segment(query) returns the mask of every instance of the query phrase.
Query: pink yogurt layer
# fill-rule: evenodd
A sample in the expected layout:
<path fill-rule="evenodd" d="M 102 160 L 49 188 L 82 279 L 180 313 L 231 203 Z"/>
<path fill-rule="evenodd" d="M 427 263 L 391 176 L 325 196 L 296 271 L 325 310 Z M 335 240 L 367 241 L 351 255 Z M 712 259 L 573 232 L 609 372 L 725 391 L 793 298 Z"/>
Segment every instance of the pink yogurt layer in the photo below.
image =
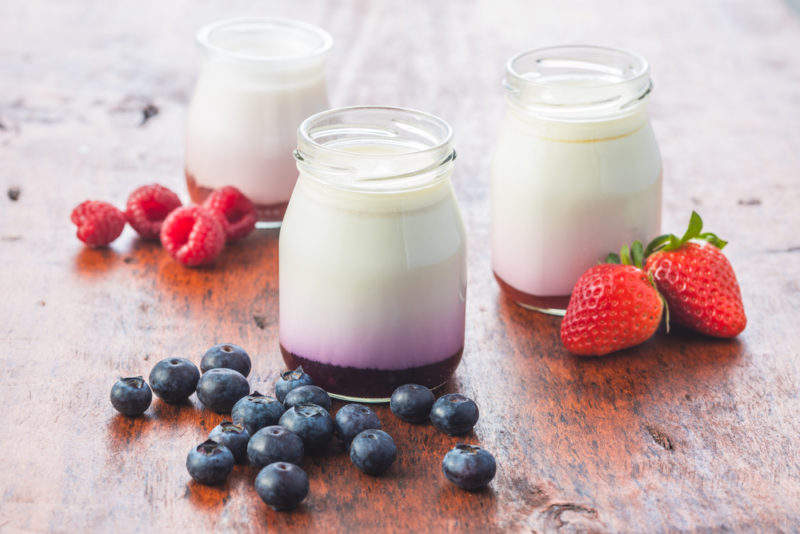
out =
<path fill-rule="evenodd" d="M 465 329 L 465 318 L 464 303 L 460 302 L 449 314 L 431 319 L 427 313 L 418 314 L 412 313 L 398 314 L 396 309 L 388 311 L 382 321 L 373 316 L 362 321 L 355 317 L 339 316 L 323 327 L 314 327 L 313 322 L 280 320 L 280 340 L 283 347 L 294 355 L 327 364 L 365 369 L 394 370 L 418 367 L 439 362 L 451 357 L 463 349 Z"/>

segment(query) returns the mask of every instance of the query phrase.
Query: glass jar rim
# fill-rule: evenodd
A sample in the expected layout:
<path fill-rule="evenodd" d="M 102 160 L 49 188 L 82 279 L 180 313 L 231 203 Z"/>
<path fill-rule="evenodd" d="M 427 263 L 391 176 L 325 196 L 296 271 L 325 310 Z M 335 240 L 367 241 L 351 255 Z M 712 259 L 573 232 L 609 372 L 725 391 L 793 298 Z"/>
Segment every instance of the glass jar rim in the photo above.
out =
<path fill-rule="evenodd" d="M 626 50 L 610 47 L 591 45 L 560 45 L 548 47 L 530 49 L 517 54 L 509 59 L 506 66 L 507 75 L 511 76 L 526 84 L 545 86 L 560 85 L 556 83 L 536 80 L 525 76 L 526 73 L 520 73 L 515 66 L 520 60 L 532 56 L 544 56 L 555 53 L 593 52 L 610 56 L 626 57 L 636 62 L 636 68 L 632 70 L 632 74 L 622 79 L 612 81 L 600 82 L 592 86 L 609 86 L 628 83 L 632 80 L 649 76 L 649 64 L 643 56 Z"/>
<path fill-rule="evenodd" d="M 294 153 L 299 169 L 310 168 L 314 178 L 342 189 L 357 191 L 384 192 L 406 191 L 426 186 L 449 170 L 456 156 L 453 146 L 453 129 L 447 122 L 433 114 L 410 108 L 373 105 L 364 105 L 329 109 L 306 118 L 298 128 L 298 146 Z M 388 150 L 373 152 L 343 149 L 340 145 L 354 147 L 382 146 Z M 384 168 L 378 162 L 391 162 L 390 169 Z M 349 118 L 350 122 L 335 122 L 338 117 Z M 393 151 L 387 147 L 394 147 L 402 150 Z"/>
<path fill-rule="evenodd" d="M 510 58 L 507 63 L 504 86 L 509 96 L 524 108 L 546 117 L 566 120 L 599 119 L 627 113 L 639 108 L 639 104 L 644 102 L 652 90 L 649 64 L 643 56 L 618 48 L 590 45 L 562 45 L 526 50 Z"/>
<path fill-rule="evenodd" d="M 442 128 L 444 132 L 444 136 L 432 146 L 410 152 L 408 154 L 418 154 L 436 151 L 452 143 L 453 133 L 452 127 L 444 120 L 430 113 L 410 108 L 391 106 L 369 105 L 362 105 L 328 109 L 307 117 L 300 125 L 298 129 L 298 135 L 322 150 L 329 151 L 340 154 L 352 155 L 352 153 L 325 145 L 318 142 L 313 138 L 311 133 L 313 124 L 322 122 L 333 116 L 345 113 L 374 113 L 386 112 L 411 115 L 426 119 Z M 386 158 L 384 154 L 365 154 L 357 154 L 358 157 L 379 158 Z M 396 154 L 401 157 L 406 154 Z"/>
<path fill-rule="evenodd" d="M 315 59 L 326 55 L 331 49 L 333 45 L 333 38 L 328 32 L 319 27 L 312 24 L 292 19 L 272 17 L 239 17 L 219 20 L 201 27 L 196 33 L 196 41 L 202 50 L 218 56 L 236 60 L 266 64 L 277 64 L 301 60 Z M 317 39 L 319 44 L 307 53 L 282 55 L 256 54 L 232 50 L 214 43 L 214 35 L 222 30 L 249 27 L 247 26 L 287 30 L 293 30 Z"/>

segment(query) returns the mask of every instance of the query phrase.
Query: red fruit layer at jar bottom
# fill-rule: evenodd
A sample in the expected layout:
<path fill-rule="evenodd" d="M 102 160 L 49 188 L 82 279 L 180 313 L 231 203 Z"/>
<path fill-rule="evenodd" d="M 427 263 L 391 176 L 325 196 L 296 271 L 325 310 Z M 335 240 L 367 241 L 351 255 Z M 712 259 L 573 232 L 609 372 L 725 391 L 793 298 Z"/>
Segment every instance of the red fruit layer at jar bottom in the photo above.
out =
<path fill-rule="evenodd" d="M 253 203 L 256 209 L 259 222 L 276 223 L 282 221 L 289 201 L 271 205 L 264 205 Z M 193 176 L 186 172 L 187 190 L 193 203 L 202 204 L 205 200 L 214 190 L 198 185 Z"/>
<path fill-rule="evenodd" d="M 562 296 L 538 296 L 519 291 L 507 283 L 499 276 L 495 273 L 493 273 L 499 285 L 504 293 L 513 300 L 523 306 L 544 311 L 549 310 L 566 310 L 568 304 L 570 299 L 570 295 Z"/>
<path fill-rule="evenodd" d="M 281 345 L 280 347 L 284 361 L 289 369 L 295 369 L 299 366 L 303 366 L 303 371 L 310 375 L 317 386 L 321 387 L 331 394 L 346 397 L 364 399 L 388 399 L 396 388 L 404 384 L 413 383 L 432 388 L 442 385 L 451 377 L 461 360 L 463 349 L 437 363 L 412 368 L 388 370 L 345 367 L 323 363 L 299 356 L 288 351 Z"/>

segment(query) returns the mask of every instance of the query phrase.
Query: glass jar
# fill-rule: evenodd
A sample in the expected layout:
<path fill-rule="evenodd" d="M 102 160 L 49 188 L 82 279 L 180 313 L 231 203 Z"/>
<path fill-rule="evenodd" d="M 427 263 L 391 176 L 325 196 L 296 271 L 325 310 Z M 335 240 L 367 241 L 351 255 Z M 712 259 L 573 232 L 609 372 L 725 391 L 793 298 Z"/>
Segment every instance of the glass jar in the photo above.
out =
<path fill-rule="evenodd" d="M 257 206 L 260 227 L 279 226 L 298 174 L 292 157 L 298 125 L 309 115 L 328 108 L 324 67 L 333 42 L 330 35 L 317 27 L 296 21 L 265 18 L 243 18 L 219 21 L 199 29 L 197 41 L 203 53 L 202 65 L 188 112 L 185 161 L 187 187 L 192 201 L 200 204 L 213 189 L 228 185 L 236 186 Z"/>
<path fill-rule="evenodd" d="M 280 343 L 284 361 L 291 370 L 301 365 L 317 384 L 338 398 L 371 402 L 386 401 L 397 386 L 413 382 L 433 388 L 442 385 L 456 369 L 463 351 L 465 326 L 466 271 L 465 231 L 451 182 L 455 156 L 450 126 L 439 118 L 414 110 L 384 107 L 351 107 L 322 112 L 305 120 L 299 128 L 296 155 L 299 177 L 288 207 L 279 238 L 279 269 Z"/>
<path fill-rule="evenodd" d="M 652 88 L 648 63 L 641 56 L 615 49 L 589 46 L 563 46 L 527 51 L 508 61 L 505 81 L 507 114 L 496 146 L 491 169 L 492 245 L 492 267 L 499 285 L 513 299 L 523 306 L 554 314 L 563 314 L 573 287 L 580 274 L 611 252 L 618 252 L 621 246 L 639 240 L 645 243 L 660 234 L 662 182 L 661 158 L 645 105 Z"/>

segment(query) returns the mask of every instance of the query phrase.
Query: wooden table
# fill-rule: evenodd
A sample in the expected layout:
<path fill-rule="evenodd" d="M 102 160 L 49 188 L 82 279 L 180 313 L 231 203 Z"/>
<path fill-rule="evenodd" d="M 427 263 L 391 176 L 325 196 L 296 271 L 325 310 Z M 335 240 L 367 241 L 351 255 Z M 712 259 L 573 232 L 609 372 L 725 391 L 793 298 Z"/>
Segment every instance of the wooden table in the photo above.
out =
<path fill-rule="evenodd" d="M 270 2 L 203 3 L 184 1 L 67 2 L 9 1 L 0 3 L 0 327 L 0 428 L 0 531 L 111 532 L 288 531 L 371 532 L 799 531 L 800 525 L 800 210 L 800 19 L 797 1 L 627 2 L 424 1 Z M 283 364 L 278 349 L 277 232 L 261 231 L 225 251 L 213 269 L 188 269 L 171 260 L 158 244 L 140 242 L 129 227 L 110 249 L 90 250 L 77 241 L 68 217 L 73 206 L 90 197 L 122 205 L 134 186 L 157 181 L 185 194 L 182 159 L 184 118 L 199 61 L 193 31 L 211 20 L 248 13 L 299 18 L 326 27 L 337 41 L 328 69 L 332 104 L 392 104 L 429 110 L 453 124 L 459 156 L 454 182 L 471 239 L 465 358 L 448 388 L 476 399 L 482 416 L 469 440 L 494 452 L 500 470 L 487 491 L 471 494 L 456 489 L 441 476 L 441 457 L 458 441 L 429 427 L 402 424 L 383 406 L 376 410 L 401 449 L 395 466 L 380 479 L 361 474 L 338 447 L 302 462 L 311 479 L 311 494 L 296 512 L 276 514 L 253 492 L 254 468 L 239 466 L 223 488 L 207 488 L 191 482 L 184 466 L 186 453 L 224 417 L 203 410 L 197 400 L 179 408 L 155 401 L 143 418 L 117 416 L 107 398 L 117 376 L 144 375 L 164 356 L 184 356 L 196 361 L 215 342 L 236 342 L 254 354 L 253 389 L 270 390 Z M 664 229 L 682 230 L 692 209 L 700 210 L 709 228 L 730 241 L 726 251 L 738 274 L 749 319 L 747 329 L 735 340 L 712 340 L 677 329 L 631 350 L 601 359 L 571 357 L 559 344 L 559 319 L 525 311 L 503 298 L 491 274 L 488 240 L 488 166 L 505 105 L 500 84 L 506 59 L 525 48 L 575 42 L 631 48 L 650 59 L 655 85 L 650 109 L 664 159 Z M 158 113 L 144 120 L 146 107 L 154 105 Z M 5 193 L 19 186 L 16 201 Z"/>

